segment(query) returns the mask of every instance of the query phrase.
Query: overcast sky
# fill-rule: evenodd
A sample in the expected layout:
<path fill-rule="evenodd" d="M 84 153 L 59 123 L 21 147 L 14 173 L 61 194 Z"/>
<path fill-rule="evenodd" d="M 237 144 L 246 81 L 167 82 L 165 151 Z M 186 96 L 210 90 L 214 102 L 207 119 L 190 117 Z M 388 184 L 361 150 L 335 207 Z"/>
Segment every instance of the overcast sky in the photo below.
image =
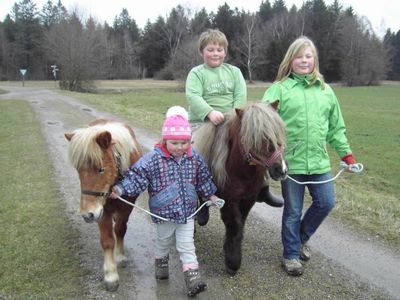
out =
<path fill-rule="evenodd" d="M 208 13 L 217 11 L 219 6 L 223 5 L 225 2 L 232 8 L 236 7 L 248 11 L 253 12 L 258 10 L 262 0 L 193 0 L 189 1 L 185 0 L 145 0 L 141 1 L 129 0 L 61 0 L 62 4 L 70 11 L 77 9 L 84 18 L 91 15 L 101 22 L 106 21 L 111 25 L 115 17 L 120 14 L 123 8 L 127 9 L 130 15 L 136 22 L 139 27 L 143 28 L 148 19 L 153 23 L 159 15 L 166 17 L 171 9 L 179 4 L 185 7 L 190 7 L 193 11 L 197 11 L 203 7 L 206 7 Z M 400 28 L 400 0 L 339 0 L 344 9 L 352 5 L 355 12 L 360 16 L 366 16 L 371 22 L 376 33 L 382 37 L 386 28 L 391 28 L 392 31 L 397 32 Z M 6 14 L 11 12 L 13 4 L 22 1 L 8 0 L 0 0 L 0 17 L 2 21 Z M 294 3 L 299 9 L 304 1 L 302 0 L 284 0 L 289 9 Z M 33 0 L 39 10 L 48 0 Z M 324 0 L 327 5 L 331 4 L 334 0 Z M 59 0 L 52 0 L 54 4 Z M 271 4 L 275 0 L 270 0 Z"/>

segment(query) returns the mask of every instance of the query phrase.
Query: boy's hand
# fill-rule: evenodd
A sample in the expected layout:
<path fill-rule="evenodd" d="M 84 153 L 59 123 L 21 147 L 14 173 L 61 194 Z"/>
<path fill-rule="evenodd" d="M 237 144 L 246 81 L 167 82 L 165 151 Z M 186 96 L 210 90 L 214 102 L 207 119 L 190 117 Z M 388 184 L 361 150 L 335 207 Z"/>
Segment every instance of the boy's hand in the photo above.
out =
<path fill-rule="evenodd" d="M 215 111 L 211 111 L 207 116 L 210 121 L 215 125 L 217 125 L 221 124 L 224 120 L 224 116 L 221 112 L 217 111 L 213 110 Z"/>

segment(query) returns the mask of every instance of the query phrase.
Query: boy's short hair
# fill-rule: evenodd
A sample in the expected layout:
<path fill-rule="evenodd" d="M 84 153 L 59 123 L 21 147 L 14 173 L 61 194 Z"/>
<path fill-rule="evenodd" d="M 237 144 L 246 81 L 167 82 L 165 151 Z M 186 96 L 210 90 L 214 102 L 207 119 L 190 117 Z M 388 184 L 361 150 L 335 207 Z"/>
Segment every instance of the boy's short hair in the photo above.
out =
<path fill-rule="evenodd" d="M 201 53 L 206 46 L 210 43 L 214 43 L 220 45 L 224 47 L 225 52 L 227 52 L 228 44 L 227 38 L 226 37 L 224 33 L 217 29 L 208 29 L 208 30 L 202 33 L 199 38 L 198 45 L 199 52 Z"/>

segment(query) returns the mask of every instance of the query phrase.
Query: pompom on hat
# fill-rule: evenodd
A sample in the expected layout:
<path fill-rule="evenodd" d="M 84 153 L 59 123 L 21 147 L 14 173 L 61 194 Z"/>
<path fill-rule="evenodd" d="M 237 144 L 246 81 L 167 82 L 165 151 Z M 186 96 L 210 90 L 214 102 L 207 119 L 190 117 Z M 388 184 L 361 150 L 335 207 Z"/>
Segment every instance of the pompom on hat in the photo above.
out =
<path fill-rule="evenodd" d="M 191 140 L 191 128 L 190 124 L 188 120 L 188 113 L 183 107 L 179 106 L 174 106 L 169 108 L 166 114 L 166 118 L 163 125 L 162 132 L 162 136 L 163 140 Z"/>

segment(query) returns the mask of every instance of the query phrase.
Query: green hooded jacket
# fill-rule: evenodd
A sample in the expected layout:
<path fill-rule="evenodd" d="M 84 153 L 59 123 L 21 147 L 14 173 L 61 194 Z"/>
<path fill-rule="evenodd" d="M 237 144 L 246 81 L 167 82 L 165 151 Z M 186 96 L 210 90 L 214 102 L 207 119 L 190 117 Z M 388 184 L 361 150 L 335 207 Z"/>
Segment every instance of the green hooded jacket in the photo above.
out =
<path fill-rule="evenodd" d="M 286 136 L 287 146 L 285 150 L 285 158 L 288 163 L 289 174 L 322 174 L 331 170 L 330 161 L 326 146 L 328 142 L 341 158 L 352 152 L 347 139 L 345 125 L 338 101 L 331 87 L 319 79 L 311 86 L 307 76 L 300 76 L 292 73 L 288 78 L 274 83 L 267 89 L 263 97 L 263 101 L 271 103 L 280 100 L 277 109 L 286 126 Z"/>

